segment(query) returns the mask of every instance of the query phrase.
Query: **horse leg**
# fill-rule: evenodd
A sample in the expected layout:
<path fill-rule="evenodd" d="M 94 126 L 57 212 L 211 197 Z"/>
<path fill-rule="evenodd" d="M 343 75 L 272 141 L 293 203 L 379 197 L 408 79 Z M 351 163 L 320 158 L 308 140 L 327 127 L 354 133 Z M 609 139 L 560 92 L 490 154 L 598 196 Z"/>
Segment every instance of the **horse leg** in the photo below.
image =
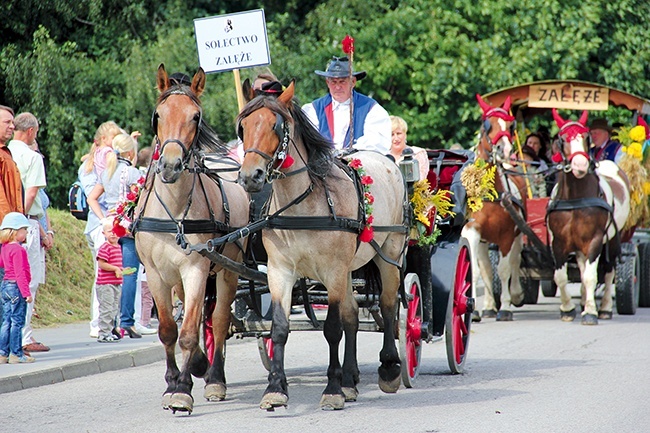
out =
<path fill-rule="evenodd" d="M 212 317 L 214 344 L 213 362 L 207 373 L 204 391 L 204 397 L 209 401 L 221 401 L 225 399 L 227 390 L 224 365 L 225 361 L 224 354 L 225 341 L 229 331 L 230 319 L 231 305 L 235 297 L 238 279 L 238 275 L 228 271 L 223 270 L 217 274 L 217 302 Z"/>
<path fill-rule="evenodd" d="M 595 291 L 597 283 L 597 275 L 598 257 L 593 262 L 587 261 L 584 266 L 584 270 L 582 271 L 581 278 L 585 288 L 585 307 L 582 313 L 582 325 L 597 325 L 598 323 L 597 311 L 595 299 Z"/>
<path fill-rule="evenodd" d="M 612 319 L 612 312 L 613 308 L 612 295 L 613 284 L 615 276 L 615 269 L 605 274 L 605 289 L 603 293 L 600 307 L 598 310 L 598 318 L 604 320 L 608 320 Z"/>
<path fill-rule="evenodd" d="M 203 378 L 208 368 L 209 362 L 199 347 L 199 326 L 202 315 L 202 309 L 205 293 L 205 282 L 208 273 L 206 264 L 206 269 L 197 269 L 193 266 L 191 270 L 180 271 L 182 275 L 191 275 L 183 280 L 185 296 L 184 303 L 184 317 L 180 332 L 179 343 L 182 353 L 182 365 L 176 389 L 171 398 L 169 407 L 173 411 L 185 411 L 191 413 L 193 409 L 193 398 L 191 394 L 193 386 L 192 375 Z"/>
<path fill-rule="evenodd" d="M 383 334 L 383 345 L 380 355 L 380 360 L 381 364 L 378 370 L 379 382 L 379 386 L 382 391 L 388 393 L 395 393 L 399 388 L 401 381 L 401 367 L 399 354 L 395 342 L 395 323 L 397 308 L 398 296 L 398 291 L 400 283 L 400 270 L 396 267 L 380 259 L 375 261 L 380 269 L 382 280 L 382 291 L 380 299 L 380 304 L 384 327 Z"/>
<path fill-rule="evenodd" d="M 350 273 L 347 280 L 348 288 L 348 295 L 345 302 L 341 303 L 341 317 L 345 339 L 344 358 L 342 372 L 342 390 L 345 396 L 345 401 L 356 401 L 358 394 L 357 385 L 359 382 L 359 372 L 357 360 L 357 339 L 359 324 L 359 310 L 357 302 L 352 295 L 351 277 Z"/>
<path fill-rule="evenodd" d="M 560 305 L 561 320 L 564 321 L 569 322 L 574 320 L 576 316 L 575 305 L 571 302 L 571 298 L 566 287 L 568 283 L 567 263 L 564 263 L 562 267 L 554 271 L 554 280 L 559 290 L 560 294 L 561 306 Z"/>
<path fill-rule="evenodd" d="M 462 231 L 462 236 L 468 240 L 472 264 L 472 279 L 473 295 L 475 299 L 479 299 L 477 291 L 479 276 L 480 275 L 484 283 L 484 307 L 481 316 L 485 318 L 492 318 L 496 317 L 496 306 L 494 298 L 492 283 L 492 271 L 489 256 L 489 251 L 488 244 L 481 241 L 481 236 L 475 228 L 469 228 L 465 226 Z"/>
<path fill-rule="evenodd" d="M 278 275 L 278 269 L 269 263 L 268 274 L 269 287 L 272 295 L 272 317 L 271 338 L 273 345 L 273 358 L 271 362 L 271 369 L 268 376 L 269 383 L 265 391 L 260 405 L 261 409 L 272 411 L 277 407 L 286 406 L 288 401 L 288 388 L 286 376 L 284 369 L 284 353 L 289 331 L 289 317 L 291 305 L 291 292 L 296 278 L 292 275 Z"/>
<path fill-rule="evenodd" d="M 521 257 L 523 246 L 523 235 L 519 234 L 514 240 L 510 251 L 507 256 L 510 266 L 510 280 L 509 291 L 512 305 L 519 307 L 523 305 L 524 301 L 524 292 L 522 288 L 520 279 L 521 271 L 520 267 L 521 265 Z"/>
<path fill-rule="evenodd" d="M 497 273 L 500 280 L 502 289 L 501 292 L 501 308 L 497 314 L 496 319 L 498 321 L 513 321 L 513 316 L 512 312 L 510 309 L 511 299 L 509 287 L 510 279 L 512 273 L 510 255 L 512 251 L 507 255 L 503 256 L 500 250 L 500 259 L 497 268 Z"/>

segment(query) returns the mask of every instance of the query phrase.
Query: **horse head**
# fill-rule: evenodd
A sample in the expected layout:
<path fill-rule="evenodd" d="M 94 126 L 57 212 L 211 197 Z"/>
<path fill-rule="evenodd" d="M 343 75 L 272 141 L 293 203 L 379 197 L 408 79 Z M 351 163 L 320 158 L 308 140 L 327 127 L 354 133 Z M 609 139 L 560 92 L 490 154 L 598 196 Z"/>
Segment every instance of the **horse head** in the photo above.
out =
<path fill-rule="evenodd" d="M 152 127 L 157 141 L 156 146 L 160 146 L 156 170 L 164 183 L 174 183 L 188 166 L 190 162 L 192 152 L 194 152 L 199 130 L 202 124 L 202 109 L 199 97 L 205 88 L 206 78 L 204 71 L 201 67 L 194 76 L 190 86 L 176 84 L 172 85 L 163 64 L 158 67 L 157 78 L 157 87 L 160 93 L 155 111 L 152 117 Z"/>
<path fill-rule="evenodd" d="M 515 123 L 515 118 L 510 114 L 511 98 L 507 97 L 502 107 L 493 107 L 483 100 L 478 93 L 476 97 L 482 110 L 482 117 L 483 123 L 481 127 L 481 136 L 478 148 L 479 157 L 489 162 L 508 162 L 512 149 L 512 137 L 514 133 Z"/>
<path fill-rule="evenodd" d="M 289 135 L 292 118 L 290 114 L 294 92 L 294 83 L 292 82 L 277 98 L 268 96 L 255 98 L 244 107 L 238 117 L 238 135 L 243 144 L 245 154 L 238 177 L 238 182 L 247 192 L 255 192 L 260 191 L 272 172 L 293 161 L 288 154 Z"/>
<path fill-rule="evenodd" d="M 589 172 L 590 164 L 588 136 L 590 131 L 586 125 L 587 122 L 588 112 L 584 111 L 578 121 L 565 120 L 559 114 L 555 107 L 552 111 L 554 119 L 559 129 L 558 135 L 561 141 L 560 149 L 563 158 L 567 166 L 576 178 L 581 179 Z"/>

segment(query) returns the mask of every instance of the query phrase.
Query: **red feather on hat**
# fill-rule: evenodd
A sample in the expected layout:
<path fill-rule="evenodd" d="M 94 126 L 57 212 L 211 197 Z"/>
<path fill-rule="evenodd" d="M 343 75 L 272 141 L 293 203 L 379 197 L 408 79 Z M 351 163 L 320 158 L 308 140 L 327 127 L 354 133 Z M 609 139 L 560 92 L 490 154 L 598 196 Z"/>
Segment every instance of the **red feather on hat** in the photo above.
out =
<path fill-rule="evenodd" d="M 348 54 L 352 54 L 354 51 L 354 39 L 350 35 L 346 35 L 342 41 L 342 49 L 344 53 Z"/>

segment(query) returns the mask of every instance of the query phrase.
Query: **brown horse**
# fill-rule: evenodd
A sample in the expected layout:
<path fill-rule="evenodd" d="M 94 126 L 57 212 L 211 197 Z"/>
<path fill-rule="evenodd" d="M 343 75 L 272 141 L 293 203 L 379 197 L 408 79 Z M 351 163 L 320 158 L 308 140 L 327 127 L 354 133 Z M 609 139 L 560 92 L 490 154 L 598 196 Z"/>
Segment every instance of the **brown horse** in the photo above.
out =
<path fill-rule="evenodd" d="M 587 114 L 585 110 L 578 122 L 565 120 L 553 108 L 553 115 L 559 129 L 559 136 L 562 141 L 563 170 L 559 172 L 557 184 L 552 194 L 547 213 L 548 230 L 551 236 L 555 267 L 554 279 L 561 292 L 561 320 L 573 321 L 576 315 L 575 308 L 567 291 L 567 263 L 570 253 L 576 253 L 576 258 L 581 275 L 584 305 L 581 324 L 596 325 L 599 319 L 612 319 L 612 285 L 614 280 L 616 259 L 621 255 L 620 231 L 625 224 L 630 210 L 629 182 L 626 175 L 614 162 L 606 160 L 596 163 L 589 157 Z M 597 311 L 594 293 L 598 282 L 599 260 L 605 272 L 605 288 L 600 307 Z"/>
<path fill-rule="evenodd" d="M 272 298 L 273 314 L 272 328 L 273 356 L 269 381 L 260 406 L 268 410 L 288 404 L 288 389 L 284 366 L 284 351 L 288 336 L 292 289 L 297 278 L 306 277 L 318 280 L 327 288 L 329 305 L 323 333 L 329 344 L 328 382 L 320 402 L 322 409 L 343 409 L 345 401 L 356 400 L 359 374 L 356 356 L 356 336 L 359 324 L 358 306 L 352 295 L 351 272 L 373 260 L 380 271 L 382 288 L 380 306 L 384 328 L 384 344 L 380 353 L 379 386 L 385 392 L 396 392 L 400 383 L 400 363 L 395 341 L 395 322 L 400 280 L 400 265 L 406 246 L 406 230 L 403 213 L 407 204 L 404 182 L 397 166 L 383 155 L 370 151 L 354 153 L 351 157 L 361 162 L 364 170 L 373 180 L 369 188 L 374 197 L 372 208 L 375 250 L 371 243 L 359 242 L 358 235 L 368 218 L 363 216 L 363 195 L 342 163 L 333 157 L 331 143 L 323 138 L 313 126 L 293 99 L 295 87 L 293 83 L 278 97 L 259 96 L 247 104 L 238 117 L 239 134 L 244 144 L 245 155 L 238 180 L 248 192 L 259 191 L 267 181 L 273 181 L 267 228 L 262 231 L 263 242 L 268 255 L 268 283 Z M 344 332 L 345 348 L 343 366 L 339 360 L 339 345 Z M 379 255 L 393 262 L 389 263 Z"/>
<path fill-rule="evenodd" d="M 199 346 L 199 332 L 207 278 L 212 266 L 211 261 L 195 252 L 188 255 L 182 248 L 189 243 L 204 242 L 229 231 L 231 226 L 239 228 L 248 222 L 248 194 L 235 182 L 224 182 L 211 174 L 201 162 L 200 151 L 208 152 L 226 156 L 228 150 L 202 118 L 202 110 L 199 98 L 205 87 L 205 74 L 201 68 L 193 77 L 191 86 L 171 84 L 163 65 L 159 66 L 156 83 L 160 93 L 153 116 L 153 128 L 158 140 L 160 157 L 152 163 L 144 190 L 139 201 L 139 215 L 134 224 L 136 247 L 140 258 L 146 269 L 148 282 L 156 304 L 160 321 L 159 336 L 165 348 L 167 360 L 166 382 L 167 386 L 162 399 L 163 408 L 191 412 L 193 408 L 191 375 L 206 378 L 204 397 L 213 401 L 225 399 L 224 344 L 230 322 L 230 309 L 236 293 L 238 277 L 235 273 L 219 268 L 212 269 L 217 273 L 217 302 L 212 317 L 214 352 L 212 366 Z M 183 302 L 184 316 L 179 339 L 178 328 L 172 314 L 172 288 Z M 234 260 L 241 260 L 241 250 L 236 244 L 228 244 L 221 253 Z M 177 339 L 182 351 L 182 362 L 180 371 L 176 363 L 175 350 Z"/>
<path fill-rule="evenodd" d="M 463 228 L 462 235 L 469 241 L 473 268 L 473 287 L 477 287 L 479 270 L 485 285 L 485 297 L 482 318 L 496 317 L 496 321 L 509 321 L 513 319 L 512 313 L 508 308 L 510 304 L 518 306 L 523 304 L 523 292 L 520 281 L 520 269 L 522 245 L 522 235 L 510 215 L 498 201 L 484 201 L 481 210 L 472 214 L 472 218 Z M 509 112 L 511 98 L 507 98 L 502 107 L 491 107 L 477 94 L 478 101 L 483 113 L 480 139 L 477 150 L 477 156 L 487 162 L 489 166 L 496 166 L 495 188 L 500 197 L 505 192 L 509 192 L 518 203 L 524 220 L 526 204 L 525 183 L 521 176 L 508 176 L 503 166 L 509 164 L 509 157 L 512 151 L 512 130 L 514 119 Z M 489 257 L 488 243 L 496 244 L 499 252 L 499 262 L 497 270 L 501 283 L 501 309 L 497 310 L 492 287 L 492 269 Z"/>

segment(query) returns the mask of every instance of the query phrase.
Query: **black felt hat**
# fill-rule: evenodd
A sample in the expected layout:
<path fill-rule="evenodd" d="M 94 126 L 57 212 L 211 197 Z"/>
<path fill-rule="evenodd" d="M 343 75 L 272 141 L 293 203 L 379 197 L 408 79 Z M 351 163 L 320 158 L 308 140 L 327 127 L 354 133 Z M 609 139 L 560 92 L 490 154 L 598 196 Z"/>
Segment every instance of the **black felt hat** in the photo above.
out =
<path fill-rule="evenodd" d="M 344 78 L 350 76 L 350 64 L 348 56 L 341 57 L 337 57 L 333 56 L 325 71 L 316 70 L 315 73 L 320 76 L 328 78 Z M 366 71 L 353 71 L 352 74 L 358 80 L 364 79 L 367 75 Z"/>
<path fill-rule="evenodd" d="M 169 79 L 171 83 L 171 85 L 184 85 L 189 86 L 191 85 L 191 81 L 190 77 L 182 73 L 177 72 L 169 76 Z"/>

